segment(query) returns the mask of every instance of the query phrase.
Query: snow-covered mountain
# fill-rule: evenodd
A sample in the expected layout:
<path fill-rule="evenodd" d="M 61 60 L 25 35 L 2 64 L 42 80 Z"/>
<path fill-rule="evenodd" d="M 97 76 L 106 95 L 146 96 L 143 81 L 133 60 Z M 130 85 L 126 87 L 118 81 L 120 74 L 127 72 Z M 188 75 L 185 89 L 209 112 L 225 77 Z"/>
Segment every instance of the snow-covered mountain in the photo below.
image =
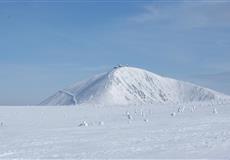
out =
<path fill-rule="evenodd" d="M 179 103 L 202 102 L 210 102 L 223 103 L 230 100 L 230 96 L 225 95 L 212 90 L 207 88 L 202 87 L 189 83 L 169 78 L 163 77 L 142 69 L 132 67 L 122 66 L 115 67 L 110 71 L 93 77 L 85 81 L 80 82 L 69 87 L 65 89 L 59 91 L 53 95 L 42 102 L 41 105 L 71 105 L 89 103 L 89 104 L 110 105 L 138 105 L 158 103 Z"/>
<path fill-rule="evenodd" d="M 226 72 L 223 72 L 211 74 L 204 74 L 192 75 L 188 77 L 185 77 L 186 80 L 187 78 L 190 82 L 202 85 L 203 86 L 210 87 L 216 90 L 226 94 L 230 95 L 230 71 Z"/>

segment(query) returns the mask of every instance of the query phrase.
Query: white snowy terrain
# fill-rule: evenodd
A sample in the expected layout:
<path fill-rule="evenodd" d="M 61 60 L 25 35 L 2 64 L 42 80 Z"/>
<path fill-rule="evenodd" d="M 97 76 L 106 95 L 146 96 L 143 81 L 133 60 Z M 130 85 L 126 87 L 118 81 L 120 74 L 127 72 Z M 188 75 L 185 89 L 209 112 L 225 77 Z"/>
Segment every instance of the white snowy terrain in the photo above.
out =
<path fill-rule="evenodd" d="M 87 81 L 83 81 L 66 89 L 61 90 L 41 103 L 43 106 L 0 106 L 0 159 L 102 159 L 137 159 L 153 158 L 180 159 L 230 159 L 230 100 L 229 96 L 193 84 L 159 76 L 150 72 L 141 69 L 130 67 L 118 67 L 107 73 L 95 76 Z"/>
<path fill-rule="evenodd" d="M 120 67 L 116 67 L 112 70 L 106 73 L 94 76 L 88 80 L 83 81 L 65 89 L 59 91 L 52 96 L 43 101 L 40 105 L 64 105 L 87 104 L 96 104 L 105 106 L 116 105 L 134 105 L 159 104 L 175 104 L 182 103 L 201 102 L 224 103 L 230 100 L 230 97 L 212 90 L 189 83 L 168 78 L 160 76 L 145 70 L 137 68 L 131 67 L 124 66 Z"/>
<path fill-rule="evenodd" d="M 205 159 L 230 159 L 230 105 L 222 105 L 188 104 L 179 106 L 175 105 L 128 106 L 124 107 L 118 106 L 103 107 L 95 106 L 17 106 L 0 106 L 0 122 L 2 122 L 0 128 L 0 159 L 96 159 L 110 159 L 117 158 L 132 159 L 137 158 L 142 159 L 146 158 L 189 159 L 196 159 L 200 158 Z"/>

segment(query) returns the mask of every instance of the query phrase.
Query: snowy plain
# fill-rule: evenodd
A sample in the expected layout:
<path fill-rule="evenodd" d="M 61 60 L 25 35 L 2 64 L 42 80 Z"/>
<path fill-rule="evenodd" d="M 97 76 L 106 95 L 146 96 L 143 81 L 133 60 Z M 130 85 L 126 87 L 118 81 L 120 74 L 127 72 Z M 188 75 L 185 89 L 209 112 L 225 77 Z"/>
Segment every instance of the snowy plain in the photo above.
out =
<path fill-rule="evenodd" d="M 173 159 L 177 158 L 188 159 L 200 158 L 205 159 L 230 159 L 230 104 L 221 104 L 211 105 L 199 103 L 201 104 L 191 104 L 179 105 L 124 106 L 86 106 L 82 105 L 74 106 L 0 106 L 0 122 L 2 122 L 0 128 L 0 159 L 75 159 L 90 158 L 88 159 L 103 158 L 109 159 L 114 158 L 123 158 L 127 159 L 142 158 L 164 158 Z"/>

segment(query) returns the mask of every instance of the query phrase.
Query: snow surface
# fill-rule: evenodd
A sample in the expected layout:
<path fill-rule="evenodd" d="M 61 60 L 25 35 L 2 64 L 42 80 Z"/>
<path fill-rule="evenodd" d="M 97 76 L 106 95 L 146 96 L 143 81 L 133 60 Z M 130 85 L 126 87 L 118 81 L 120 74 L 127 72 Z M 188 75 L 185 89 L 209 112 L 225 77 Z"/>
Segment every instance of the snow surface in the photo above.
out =
<path fill-rule="evenodd" d="M 190 159 L 195 158 L 214 159 L 230 158 L 230 97 L 212 90 L 189 83 L 160 76 L 144 70 L 136 68 L 123 66 L 119 66 L 108 72 L 103 74 L 97 75 L 88 80 L 80 82 L 70 87 L 59 91 L 40 104 L 50 106 L 0 106 L 0 159 L 69 159 L 102 158 L 106 159 L 119 158 L 131 159 L 138 158 L 145 158 Z"/>
<path fill-rule="evenodd" d="M 225 103 L 230 101 L 230 97 L 212 90 L 189 83 L 168 78 L 160 76 L 145 70 L 137 68 L 124 66 L 119 66 L 121 67 L 116 67 L 110 71 L 106 73 L 94 76 L 88 80 L 80 82 L 63 90 L 61 90 L 56 93 L 42 102 L 41 105 L 60 105 L 93 104 L 97 104 L 106 106 L 121 105 L 133 105 L 154 104 L 158 103 L 165 104 L 176 104 L 194 102 L 198 102 L 221 103 Z"/>
<path fill-rule="evenodd" d="M 123 107 L 121 106 L 83 106 L 85 105 L 74 106 L 0 106 L 0 159 L 64 159 L 103 158 L 107 159 L 116 158 L 166 158 L 170 159 L 175 158 L 195 158 L 214 159 L 230 158 L 230 104 L 222 105 L 215 105 L 196 103 L 198 104 L 170 105 L 132 106 Z"/>

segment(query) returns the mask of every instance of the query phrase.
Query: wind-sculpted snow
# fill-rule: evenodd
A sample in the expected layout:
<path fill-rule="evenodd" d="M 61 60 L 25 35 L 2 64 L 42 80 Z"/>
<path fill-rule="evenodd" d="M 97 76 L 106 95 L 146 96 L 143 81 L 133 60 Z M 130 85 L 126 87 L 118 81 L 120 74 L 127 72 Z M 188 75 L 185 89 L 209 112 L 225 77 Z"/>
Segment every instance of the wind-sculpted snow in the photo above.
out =
<path fill-rule="evenodd" d="M 182 105 L 168 105 L 134 106 L 129 106 L 125 107 L 119 106 L 100 106 L 78 105 L 78 107 L 54 106 L 0 106 L 0 159 L 84 159 L 229 159 L 230 139 L 230 105 L 206 105 L 202 104 Z"/>
<path fill-rule="evenodd" d="M 157 75 L 148 71 L 137 68 L 131 67 L 117 67 L 107 73 L 102 74 L 95 76 L 90 79 L 76 84 L 70 87 L 65 89 L 58 92 L 41 103 L 43 105 L 73 105 L 86 103 L 90 104 L 109 105 L 141 105 L 161 103 L 164 104 L 199 102 L 224 103 L 230 100 L 230 97 L 212 90 L 189 83 L 168 78 Z"/>

